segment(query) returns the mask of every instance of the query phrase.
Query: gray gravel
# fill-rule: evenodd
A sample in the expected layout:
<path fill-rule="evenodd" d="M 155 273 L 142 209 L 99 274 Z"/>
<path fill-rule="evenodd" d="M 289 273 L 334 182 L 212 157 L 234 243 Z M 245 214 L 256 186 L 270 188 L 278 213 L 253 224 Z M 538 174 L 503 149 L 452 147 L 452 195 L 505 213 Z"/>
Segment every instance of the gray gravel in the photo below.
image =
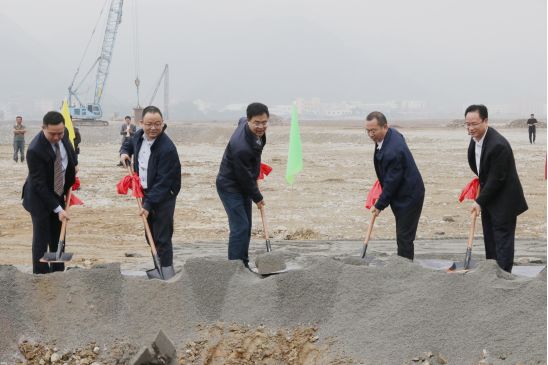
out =
<path fill-rule="evenodd" d="M 448 358 L 450 364 L 476 364 L 483 349 L 487 349 L 493 358 L 506 357 L 502 364 L 512 364 L 519 361 L 546 363 L 546 272 L 532 279 L 518 277 L 502 272 L 493 261 L 480 262 L 477 269 L 466 274 L 452 274 L 426 269 L 407 260 L 392 256 L 376 255 L 383 261 L 382 266 L 338 257 L 304 257 L 296 254 L 290 259 L 299 264 L 287 273 L 261 278 L 251 273 L 238 262 L 229 262 L 223 259 L 189 258 L 175 279 L 165 282 L 121 275 L 117 265 L 108 265 L 91 269 L 72 269 L 66 272 L 42 276 L 27 275 L 10 266 L 0 266 L 0 360 L 11 362 L 21 336 L 39 341 L 54 342 L 61 348 L 74 348 L 95 340 L 100 346 L 118 339 L 145 346 L 161 328 L 177 345 L 196 336 L 196 325 L 220 322 L 247 324 L 254 326 L 263 324 L 271 328 L 285 328 L 305 324 L 318 325 L 320 341 L 335 340 L 335 349 L 359 361 L 377 364 L 402 364 L 422 352 L 438 351 Z"/>

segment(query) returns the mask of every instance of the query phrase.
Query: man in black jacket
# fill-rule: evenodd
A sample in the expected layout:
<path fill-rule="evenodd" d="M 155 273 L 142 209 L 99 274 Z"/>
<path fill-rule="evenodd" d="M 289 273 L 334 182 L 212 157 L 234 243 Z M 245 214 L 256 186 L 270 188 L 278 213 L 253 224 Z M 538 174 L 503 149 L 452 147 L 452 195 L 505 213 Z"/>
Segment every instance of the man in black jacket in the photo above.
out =
<path fill-rule="evenodd" d="M 535 143 L 536 135 L 536 124 L 539 122 L 535 119 L 534 114 L 531 114 L 529 119 L 527 121 L 529 137 L 530 143 L 533 144 Z"/>
<path fill-rule="evenodd" d="M 181 187 L 181 165 L 176 147 L 170 138 L 164 133 L 165 127 L 161 111 L 157 107 L 149 106 L 143 109 L 141 125 L 142 129 L 135 133 L 134 137 L 125 141 L 120 152 L 120 161 L 125 164 L 133 156 L 133 163 L 134 171 L 138 172 L 139 178 L 144 190 L 143 207 L 140 214 L 146 217 L 150 226 L 153 239 L 156 245 L 165 280 L 174 275 L 172 240 L 176 199 Z"/>
<path fill-rule="evenodd" d="M 506 271 L 511 272 L 513 264 L 514 252 L 514 244 L 517 216 L 528 209 L 521 184 L 518 176 L 511 147 L 507 140 L 493 128 L 488 126 L 488 109 L 483 105 L 470 105 L 465 112 L 465 125 L 471 138 L 468 150 L 468 160 L 471 170 L 479 177 L 480 185 L 480 192 L 472 207 L 472 212 L 481 213 L 485 247 L 487 259 L 495 259 L 500 267 Z"/>
<path fill-rule="evenodd" d="M 376 173 L 382 189 L 381 195 L 370 211 L 377 217 L 389 204 L 395 217 L 398 255 L 413 260 L 414 256 L 414 241 L 424 200 L 425 190 L 422 178 L 411 153 L 402 135 L 396 129 L 389 128 L 385 115 L 379 112 L 372 112 L 367 116 L 365 126 L 368 136 L 375 142 L 374 163 Z"/>
<path fill-rule="evenodd" d="M 22 195 L 24 208 L 31 214 L 33 226 L 32 254 L 33 260 L 33 274 L 44 274 L 53 271 L 64 271 L 64 263 L 49 264 L 38 261 L 43 257 L 49 245 L 50 252 L 56 252 L 58 243 L 62 220 L 69 219 L 65 209 L 65 196 L 69 189 L 74 184 L 78 161 L 76 154 L 68 137 L 68 132 L 65 127 L 65 122 L 61 113 L 54 111 L 49 111 L 43 118 L 42 131 L 37 134 L 31 142 L 27 151 L 27 162 L 29 173 L 24 185 Z"/>
<path fill-rule="evenodd" d="M 252 220 L 252 201 L 260 208 L 265 205 L 262 195 L 258 188 L 257 179 L 260 172 L 261 156 L 266 140 L 266 132 L 269 116 L 269 112 L 266 105 L 259 103 L 252 103 L 247 108 L 247 119 L 242 117 L 225 150 L 220 166 L 216 181 L 217 191 L 228 216 L 230 233 L 229 238 L 228 256 L 229 260 L 242 260 L 247 267 L 249 260 L 248 251 L 251 234 Z"/>

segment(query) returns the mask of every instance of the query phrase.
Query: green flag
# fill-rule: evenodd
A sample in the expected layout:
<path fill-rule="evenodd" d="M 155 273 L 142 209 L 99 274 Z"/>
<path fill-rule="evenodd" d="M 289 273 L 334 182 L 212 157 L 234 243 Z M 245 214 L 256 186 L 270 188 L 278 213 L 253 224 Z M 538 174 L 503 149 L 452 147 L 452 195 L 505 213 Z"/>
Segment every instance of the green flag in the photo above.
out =
<path fill-rule="evenodd" d="M 292 108 L 291 117 L 290 137 L 289 142 L 288 160 L 287 162 L 286 179 L 289 184 L 293 184 L 295 177 L 303 168 L 302 152 L 298 119 L 296 105 L 294 104 Z"/>

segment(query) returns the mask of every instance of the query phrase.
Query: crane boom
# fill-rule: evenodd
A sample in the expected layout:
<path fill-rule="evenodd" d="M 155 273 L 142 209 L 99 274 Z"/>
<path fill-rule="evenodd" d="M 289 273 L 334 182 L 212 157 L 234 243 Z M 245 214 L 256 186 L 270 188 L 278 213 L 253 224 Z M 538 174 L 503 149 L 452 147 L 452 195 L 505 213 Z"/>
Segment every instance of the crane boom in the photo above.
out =
<path fill-rule="evenodd" d="M 99 106 L 109 71 L 115 41 L 119 25 L 121 22 L 122 14 L 123 0 L 112 0 L 107 20 L 106 28 L 104 36 L 100 58 L 97 71 L 94 103 Z"/>
<path fill-rule="evenodd" d="M 163 112 L 164 120 L 167 121 L 169 120 L 169 67 L 167 63 L 157 83 L 150 100 L 149 105 L 152 105 L 157 93 L 162 80 L 164 81 L 164 110 Z"/>

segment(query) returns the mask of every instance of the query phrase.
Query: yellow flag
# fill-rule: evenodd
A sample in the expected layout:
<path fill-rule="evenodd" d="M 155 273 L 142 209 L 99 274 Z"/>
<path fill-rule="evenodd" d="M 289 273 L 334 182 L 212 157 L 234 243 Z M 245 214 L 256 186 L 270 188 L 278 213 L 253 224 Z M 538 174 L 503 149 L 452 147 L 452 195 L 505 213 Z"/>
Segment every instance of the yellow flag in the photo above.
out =
<path fill-rule="evenodd" d="M 74 129 L 72 122 L 68 105 L 67 100 L 65 99 L 62 106 L 61 111 L 61 115 L 62 113 L 65 122 L 65 126 L 68 130 L 69 134 L 69 139 L 74 147 L 75 132 Z"/>

